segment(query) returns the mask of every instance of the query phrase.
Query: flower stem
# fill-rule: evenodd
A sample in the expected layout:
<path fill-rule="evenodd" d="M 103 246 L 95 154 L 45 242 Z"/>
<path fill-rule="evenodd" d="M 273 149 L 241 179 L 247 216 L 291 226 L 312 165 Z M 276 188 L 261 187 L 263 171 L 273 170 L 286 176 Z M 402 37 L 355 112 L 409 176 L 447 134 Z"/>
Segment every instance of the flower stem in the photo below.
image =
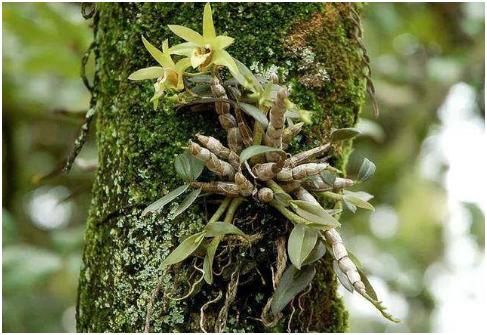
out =
<path fill-rule="evenodd" d="M 228 197 L 226 197 L 220 205 L 216 212 L 215 212 L 211 218 L 210 217 L 209 223 L 218 221 L 223 214 L 231 203 L 232 198 Z"/>
<path fill-rule="evenodd" d="M 284 216 L 295 224 L 303 223 L 304 224 L 308 223 L 308 221 L 294 213 L 285 207 L 280 205 L 274 200 L 270 202 L 270 205 L 274 207 L 276 209 Z"/>
<path fill-rule="evenodd" d="M 224 217 L 224 222 L 231 223 L 232 223 L 235 213 L 237 209 L 244 200 L 245 199 L 240 197 L 238 198 L 234 198 L 231 203 L 226 214 L 225 219 Z"/>

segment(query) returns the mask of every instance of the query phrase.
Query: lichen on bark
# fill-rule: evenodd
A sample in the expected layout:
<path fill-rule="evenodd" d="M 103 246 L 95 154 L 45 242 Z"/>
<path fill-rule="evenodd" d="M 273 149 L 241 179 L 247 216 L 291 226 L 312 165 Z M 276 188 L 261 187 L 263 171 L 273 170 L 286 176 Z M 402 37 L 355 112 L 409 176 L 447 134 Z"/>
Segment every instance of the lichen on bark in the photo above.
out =
<path fill-rule="evenodd" d="M 148 82 L 134 83 L 126 79 L 136 69 L 153 65 L 139 38 L 143 35 L 156 46 L 168 37 L 172 45 L 180 41 L 170 35 L 167 24 L 181 24 L 199 31 L 203 3 L 101 3 L 97 5 L 98 16 L 95 40 L 98 53 L 97 66 L 98 84 L 96 88 L 97 140 L 99 151 L 99 166 L 93 192 L 93 200 L 85 236 L 84 266 L 81 272 L 77 319 L 78 331 L 113 331 L 138 332 L 143 330 L 148 301 L 161 273 L 160 264 L 181 238 L 201 229 L 206 219 L 204 206 L 195 206 L 184 215 L 172 221 L 171 209 L 143 218 L 140 214 L 144 206 L 178 185 L 172 163 L 183 145 L 198 132 L 221 138 L 216 115 L 205 113 L 175 112 L 172 105 L 167 103 L 154 112 L 150 100 L 153 88 Z M 300 140 L 293 143 L 294 150 L 313 147 L 320 142 L 327 129 L 354 126 L 364 99 L 365 82 L 358 45 L 351 36 L 355 27 L 346 4 L 298 3 L 214 3 L 213 7 L 216 29 L 237 39 L 228 52 L 252 69 L 262 73 L 274 69 L 288 83 L 293 100 L 303 108 L 314 111 L 311 126 L 306 127 Z M 274 329 L 267 329 L 257 319 L 271 292 L 269 262 L 275 258 L 273 243 L 263 242 L 240 252 L 256 262 L 247 264 L 248 268 L 256 268 L 268 279 L 266 284 L 248 274 L 249 282 L 239 287 L 236 301 L 230 311 L 226 331 L 286 331 L 288 314 Z M 348 314 L 336 292 L 336 282 L 329 260 L 320 265 L 311 291 L 302 298 L 303 311 L 297 311 L 292 323 L 292 330 L 330 332 L 342 332 L 348 329 Z M 199 331 L 199 308 L 227 287 L 225 280 L 220 279 L 211 287 L 205 286 L 195 295 L 180 302 L 157 300 L 152 317 L 152 331 Z M 268 242 L 284 232 L 284 220 L 267 207 L 246 204 L 237 212 L 238 224 L 245 232 L 258 225 L 269 236 Z M 166 287 L 171 287 L 176 279 L 181 291 L 186 290 L 192 267 L 185 264 L 176 269 L 177 279 L 167 277 Z M 343 167 L 350 150 L 349 144 L 334 158 L 336 167 Z M 218 303 L 207 308 L 207 319 L 216 318 Z M 209 203 L 210 216 L 213 208 Z"/>

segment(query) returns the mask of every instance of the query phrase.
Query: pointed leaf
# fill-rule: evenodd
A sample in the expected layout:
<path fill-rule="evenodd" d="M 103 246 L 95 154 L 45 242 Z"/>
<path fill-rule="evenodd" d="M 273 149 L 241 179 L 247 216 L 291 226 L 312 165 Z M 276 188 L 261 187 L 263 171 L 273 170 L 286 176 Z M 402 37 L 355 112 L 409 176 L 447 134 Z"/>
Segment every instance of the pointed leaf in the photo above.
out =
<path fill-rule="evenodd" d="M 240 161 L 241 165 L 243 163 L 252 157 L 256 155 L 258 155 L 270 152 L 278 152 L 285 160 L 286 154 L 283 150 L 276 148 L 265 146 L 259 145 L 255 145 L 247 148 L 242 151 L 240 155 Z"/>
<path fill-rule="evenodd" d="M 331 140 L 335 142 L 338 141 L 348 140 L 353 138 L 360 134 L 359 130 L 355 128 L 344 128 L 340 129 L 332 130 L 331 135 Z"/>
<path fill-rule="evenodd" d="M 340 223 L 332 216 L 325 211 L 321 206 L 304 201 L 300 200 L 292 200 L 291 204 L 296 213 L 300 216 L 309 221 L 324 229 L 329 229 L 334 228 L 340 226 Z"/>
<path fill-rule="evenodd" d="M 324 241 L 319 240 L 318 241 L 315 245 L 315 246 L 311 252 L 302 264 L 302 266 L 304 266 L 312 263 L 319 260 L 320 259 L 326 254 L 326 247 L 323 242 Z"/>
<path fill-rule="evenodd" d="M 291 262 L 296 268 L 301 269 L 302 264 L 309 255 L 313 249 L 317 241 L 318 234 L 314 229 L 309 228 L 305 225 L 300 223 L 295 226 L 291 233 L 289 237 L 288 244 L 288 254 Z"/>
<path fill-rule="evenodd" d="M 374 175 L 376 168 L 375 164 L 371 161 L 369 159 L 365 158 L 360 168 L 357 179 L 362 182 L 363 182 L 369 179 Z"/>
<path fill-rule="evenodd" d="M 276 315 L 298 294 L 306 288 L 312 281 L 316 273 L 316 269 L 311 264 L 305 267 L 301 270 L 296 269 L 293 265 L 290 265 L 283 274 L 272 297 L 271 308 L 272 313 Z"/>
<path fill-rule="evenodd" d="M 134 72 L 127 78 L 130 80 L 138 81 L 142 80 L 151 79 L 155 79 L 159 77 L 164 76 L 164 69 L 161 67 L 147 67 L 149 68 L 144 68 Z"/>
<path fill-rule="evenodd" d="M 376 301 L 378 301 L 378 297 L 376 292 L 372 286 L 366 275 L 362 269 L 358 268 L 358 271 L 360 275 L 361 279 L 361 280 L 364 284 L 366 292 L 370 297 Z"/>
<path fill-rule="evenodd" d="M 354 204 L 350 202 L 345 199 L 343 199 L 343 202 L 348 209 L 353 213 L 356 213 L 357 208 L 358 207 L 354 205 Z"/>
<path fill-rule="evenodd" d="M 337 261 L 335 259 L 333 262 L 333 269 L 336 275 L 340 282 L 349 292 L 353 293 L 354 289 L 353 285 L 352 284 L 348 278 L 343 272 L 340 268 Z"/>
<path fill-rule="evenodd" d="M 252 117 L 260 123 L 261 123 L 264 129 L 266 129 L 268 125 L 268 120 L 266 116 L 263 112 L 263 111 L 256 107 L 250 104 L 244 103 L 238 103 L 239 107 L 247 114 Z"/>
<path fill-rule="evenodd" d="M 336 174 L 328 170 L 324 170 L 321 172 L 321 176 L 324 182 L 329 185 L 332 186 L 334 183 L 337 177 L 336 178 Z"/>
<path fill-rule="evenodd" d="M 205 256 L 203 267 L 204 273 L 204 277 L 205 281 L 209 284 L 213 284 L 213 265 L 215 254 L 221 239 L 220 237 L 214 237 L 210 243 L 207 248 L 207 252 Z"/>
<path fill-rule="evenodd" d="M 202 242 L 204 238 L 204 231 L 196 234 L 192 235 L 183 241 L 169 256 L 163 261 L 162 266 L 172 265 L 178 263 L 182 261 L 191 255 L 199 246 Z"/>
<path fill-rule="evenodd" d="M 176 158 L 175 163 L 175 168 L 177 173 L 183 180 L 188 181 L 192 181 L 197 179 L 201 174 L 204 168 L 204 164 L 202 162 L 192 155 L 186 150 Z"/>
<path fill-rule="evenodd" d="M 375 208 L 369 203 L 357 197 L 350 195 L 344 195 L 343 198 L 345 200 L 350 203 L 351 203 L 357 207 L 364 208 L 362 209 L 367 209 L 373 211 L 375 211 Z"/>
<path fill-rule="evenodd" d="M 190 82 L 197 83 L 201 83 L 210 84 L 212 79 L 211 75 L 203 74 L 198 74 L 198 75 L 191 77 L 188 79 Z"/>
<path fill-rule="evenodd" d="M 225 222 L 211 222 L 213 223 L 208 223 L 206 227 L 205 228 L 206 237 L 211 237 L 223 235 L 237 235 L 245 237 L 247 237 L 247 235 L 242 231 L 238 228 L 232 224 Z"/>
<path fill-rule="evenodd" d="M 343 190 L 343 194 L 346 195 L 350 195 L 360 199 L 364 201 L 368 201 L 373 198 L 374 198 L 374 196 L 366 192 L 362 191 L 353 192 L 348 190 Z"/>
<path fill-rule="evenodd" d="M 170 192 L 166 195 L 158 200 L 147 207 L 146 207 L 142 213 L 142 216 L 145 216 L 150 213 L 155 212 L 161 209 L 166 205 L 172 201 L 177 197 L 183 193 L 189 186 L 189 184 L 185 184 L 181 186 Z"/>
<path fill-rule="evenodd" d="M 238 71 L 232 72 L 232 74 L 237 81 L 244 87 L 248 89 L 252 90 L 260 94 L 263 92 L 263 88 L 259 81 L 249 69 L 242 63 L 236 59 L 234 59 Z"/>
<path fill-rule="evenodd" d="M 292 201 L 292 197 L 288 194 L 283 192 L 278 192 L 274 193 L 274 199 L 278 205 L 285 207 L 287 207 L 289 206 L 291 201 Z"/>
<path fill-rule="evenodd" d="M 195 189 L 189 194 L 185 197 L 185 198 L 179 205 L 176 209 L 174 214 L 174 218 L 178 216 L 191 206 L 192 203 L 194 202 L 201 192 L 201 189 Z"/>

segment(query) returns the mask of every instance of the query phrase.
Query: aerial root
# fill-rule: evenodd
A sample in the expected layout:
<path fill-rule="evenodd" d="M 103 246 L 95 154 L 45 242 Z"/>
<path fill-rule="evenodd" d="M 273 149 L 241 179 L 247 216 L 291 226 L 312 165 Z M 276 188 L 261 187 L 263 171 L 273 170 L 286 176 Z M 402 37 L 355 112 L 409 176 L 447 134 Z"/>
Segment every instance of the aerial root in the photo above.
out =
<path fill-rule="evenodd" d="M 294 306 L 294 299 L 293 297 L 290 304 L 292 308 L 292 311 L 288 321 L 287 330 L 288 333 L 291 333 L 292 331 L 291 327 L 293 318 L 294 315 L 296 310 Z"/>
<path fill-rule="evenodd" d="M 284 236 L 280 236 L 282 237 L 279 237 L 276 243 L 277 252 L 278 256 L 277 257 L 277 264 L 275 273 L 273 276 L 273 286 L 274 290 L 276 289 L 277 285 L 281 278 L 286 268 L 287 260 L 286 244 L 286 240 Z"/>
<path fill-rule="evenodd" d="M 228 286 L 225 298 L 225 302 L 219 313 L 215 326 L 215 333 L 222 333 L 226 325 L 229 310 L 236 297 L 238 284 L 239 282 L 240 268 L 241 264 L 239 262 L 231 276 L 231 279 Z"/>
<path fill-rule="evenodd" d="M 159 278 L 158 282 L 155 288 L 152 293 L 147 309 L 146 318 L 145 322 L 144 333 L 149 333 L 150 331 L 150 320 L 153 312 L 153 308 L 155 304 L 156 300 L 157 297 L 162 287 L 164 280 L 164 279 L 169 271 L 170 267 L 166 267 L 165 269 Z"/>
<path fill-rule="evenodd" d="M 204 278 L 204 270 L 200 268 L 197 267 L 195 263 L 194 262 L 193 267 L 202 274 L 201 277 L 192 284 L 190 289 L 189 291 L 186 295 L 177 298 L 169 296 L 167 298 L 174 301 L 178 301 L 183 300 L 187 298 L 192 295 L 195 290 L 195 289 L 199 283 L 201 283 Z"/>
<path fill-rule="evenodd" d="M 304 307 L 302 305 L 302 298 L 308 294 L 311 290 L 312 289 L 312 285 L 310 283 L 308 286 L 308 289 L 299 296 L 298 301 L 298 306 L 300 310 L 298 317 L 298 319 L 301 318 L 302 315 L 304 311 Z"/>
<path fill-rule="evenodd" d="M 221 290 L 220 290 L 218 295 L 217 296 L 217 297 L 212 300 L 210 300 L 204 304 L 202 306 L 200 309 L 200 326 L 201 330 L 205 333 L 207 333 L 207 332 L 204 326 L 205 324 L 205 310 L 209 305 L 214 303 L 220 300 L 221 299 L 223 294 Z"/>

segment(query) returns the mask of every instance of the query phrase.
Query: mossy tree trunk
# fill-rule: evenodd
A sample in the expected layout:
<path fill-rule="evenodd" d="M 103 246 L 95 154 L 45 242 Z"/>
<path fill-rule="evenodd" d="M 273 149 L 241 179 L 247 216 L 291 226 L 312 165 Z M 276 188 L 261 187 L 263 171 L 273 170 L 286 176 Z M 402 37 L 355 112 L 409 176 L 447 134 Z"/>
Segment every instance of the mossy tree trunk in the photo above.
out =
<path fill-rule="evenodd" d="M 180 218 L 172 221 L 168 212 L 141 218 L 141 210 L 148 204 L 178 185 L 173 166 L 174 159 L 184 145 L 198 132 L 221 137 L 216 114 L 177 112 L 167 104 L 155 112 L 150 101 L 153 88 L 149 82 L 134 83 L 127 80 L 128 75 L 137 69 L 155 64 L 142 45 L 140 36 L 144 35 L 155 45 L 169 37 L 171 46 L 180 41 L 169 32 L 166 24 L 181 24 L 200 31 L 203 4 L 185 3 L 100 3 L 97 7 L 96 33 L 97 69 L 96 104 L 99 163 L 88 227 L 85 236 L 84 266 L 81 273 L 77 317 L 78 332 L 141 332 L 144 328 L 148 302 L 161 274 L 160 264 L 183 236 L 201 230 L 206 218 L 216 207 L 210 203 L 195 207 Z M 365 81 L 359 47 L 354 37 L 355 27 L 348 4 L 288 3 L 214 3 L 213 7 L 215 24 L 219 32 L 225 31 L 237 41 L 228 49 L 232 55 L 256 71 L 263 72 L 273 68 L 289 86 L 293 101 L 306 109 L 315 111 L 312 125 L 307 127 L 302 137 L 293 146 L 294 150 L 313 146 L 323 141 L 323 134 L 332 127 L 354 126 L 364 97 Z M 271 330 L 257 320 L 272 290 L 270 269 L 276 257 L 273 239 L 285 233 L 286 222 L 270 208 L 246 205 L 237 212 L 237 225 L 245 231 L 263 232 L 267 237 L 251 248 L 239 251 L 245 261 L 236 298 L 229 311 L 226 331 L 255 331 L 286 330 L 291 308 L 286 309 L 282 321 Z M 337 285 L 328 260 L 320 263 L 311 291 L 300 299 L 302 311 L 295 300 L 296 312 L 291 323 L 292 331 L 342 332 L 347 330 L 348 316 L 336 291 Z M 183 301 L 164 300 L 159 296 L 155 304 L 151 320 L 151 331 L 199 331 L 200 306 L 227 290 L 228 278 L 224 273 L 213 286 L 204 285 L 197 288 L 198 293 Z M 168 276 L 164 288 L 182 296 L 196 275 L 190 277 L 194 269 L 189 261 L 174 269 L 175 275 Z M 223 299 L 205 309 L 207 325 L 210 330 L 223 303 Z M 334 157 L 336 166 L 343 166 L 350 149 L 348 145 Z"/>

